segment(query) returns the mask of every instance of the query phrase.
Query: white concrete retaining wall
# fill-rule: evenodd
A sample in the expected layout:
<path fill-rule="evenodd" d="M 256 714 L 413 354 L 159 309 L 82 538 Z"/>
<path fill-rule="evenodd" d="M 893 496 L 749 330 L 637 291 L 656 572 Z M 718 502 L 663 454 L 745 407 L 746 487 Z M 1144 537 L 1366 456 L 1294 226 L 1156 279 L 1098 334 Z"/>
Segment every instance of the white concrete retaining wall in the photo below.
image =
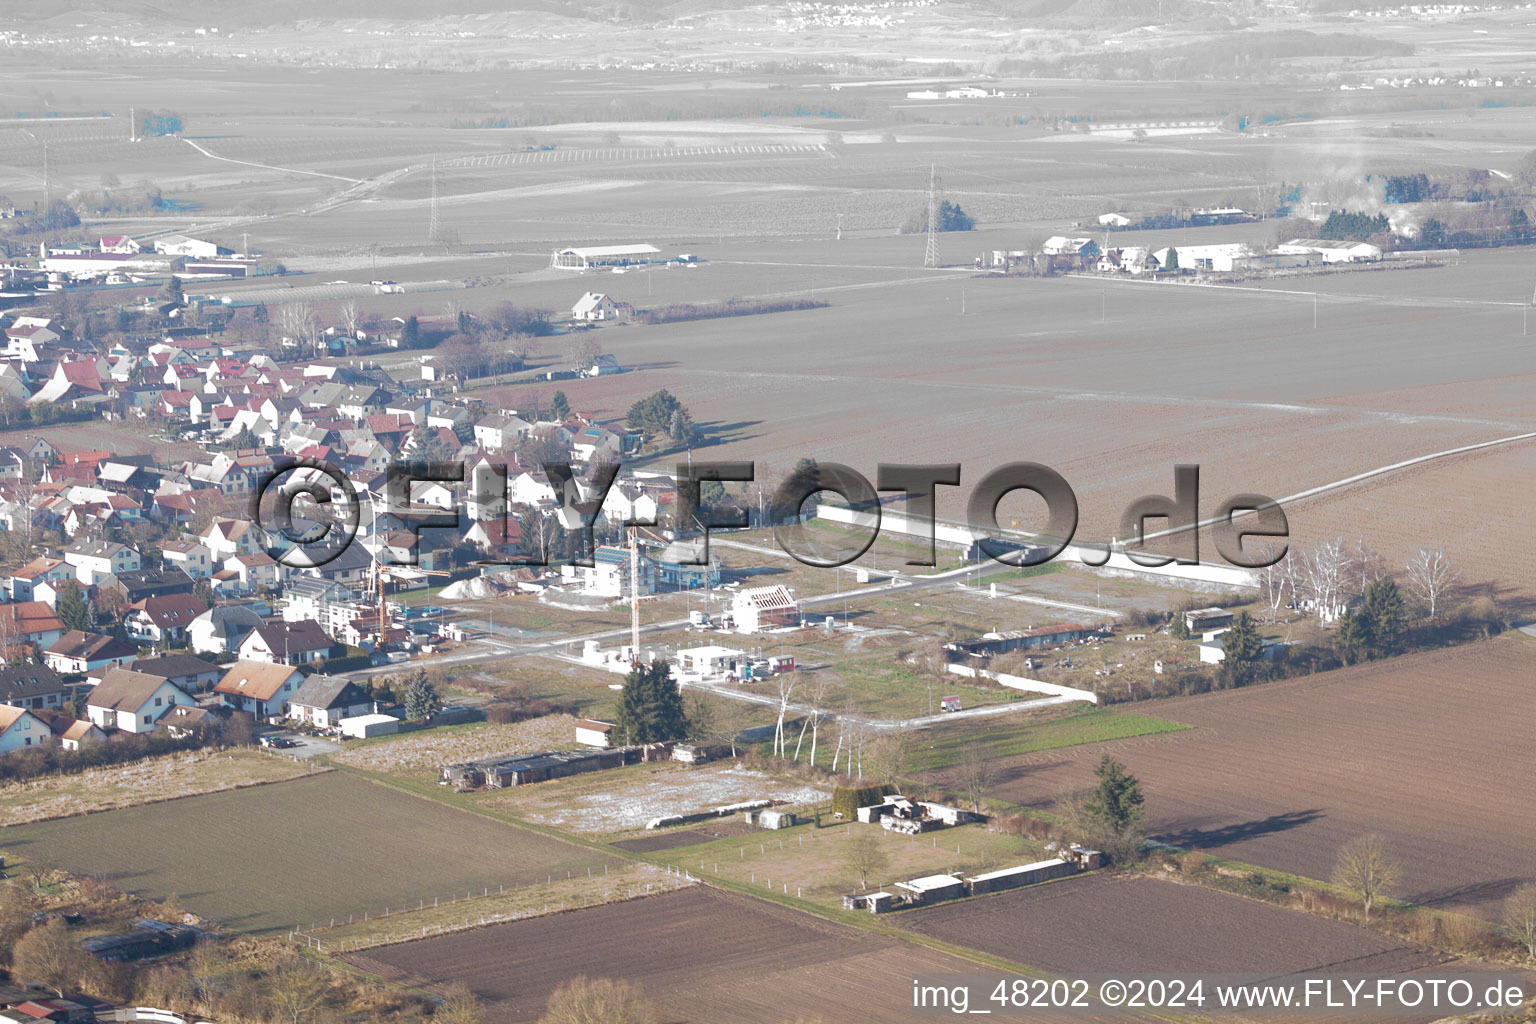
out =
<path fill-rule="evenodd" d="M 1087 690 L 1039 681 L 1016 676 L 975 669 L 964 665 L 950 664 L 945 667 L 950 673 L 971 678 L 982 677 L 990 679 L 1005 687 L 1032 692 L 1039 692 L 1097 704 L 1099 700 L 1097 694 Z"/>
<path fill-rule="evenodd" d="M 1143 566 L 1133 561 L 1122 551 L 1115 551 L 1101 567 L 1096 564 L 1103 558 L 1102 550 L 1097 551 L 1080 545 L 1070 545 L 1054 560 L 1076 563 L 1114 575 L 1134 574 L 1230 588 L 1253 588 L 1258 585 L 1254 571 L 1223 564 Z M 935 540 L 939 545 L 968 549 L 984 533 L 940 521 L 934 525 Z M 876 525 L 873 514 L 825 504 L 817 507 L 816 516 L 829 521 L 871 529 Z M 926 539 L 927 523 L 882 509 L 879 530 Z M 1002 531 L 1023 541 L 1029 539 L 1027 534 Z"/>

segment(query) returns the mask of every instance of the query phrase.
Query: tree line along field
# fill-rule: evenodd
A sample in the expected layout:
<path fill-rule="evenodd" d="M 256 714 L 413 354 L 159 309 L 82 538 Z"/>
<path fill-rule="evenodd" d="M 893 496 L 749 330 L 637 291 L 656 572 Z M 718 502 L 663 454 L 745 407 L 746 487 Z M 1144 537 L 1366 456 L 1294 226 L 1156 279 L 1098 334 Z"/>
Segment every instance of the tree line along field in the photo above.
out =
<path fill-rule="evenodd" d="M 1092 768 L 1105 753 L 1123 762 L 1144 786 L 1150 834 L 1169 843 L 1317 879 L 1329 879 L 1341 846 L 1368 833 L 1385 835 L 1402 867 L 1402 881 L 1390 895 L 1497 921 L 1510 891 L 1535 879 L 1528 841 L 1536 831 L 1536 807 L 1529 798 L 1527 752 L 1517 732 L 1536 712 L 1530 669 L 1536 641 L 1516 633 L 1471 646 L 1423 653 L 1293 680 L 1158 703 L 1159 714 L 1197 727 L 1190 731 L 1031 754 L 1006 760 L 994 797 L 1048 811 L 1062 794 L 1092 785 Z"/>
<path fill-rule="evenodd" d="M 537 1021 L 552 991 L 576 974 L 625 980 L 641 986 L 669 1022 L 693 1024 L 780 1024 L 800 1018 L 833 1021 L 889 1021 L 906 1019 L 911 1012 L 913 976 L 930 973 L 978 973 L 980 965 L 894 938 L 828 922 L 759 900 L 698 885 L 677 892 L 348 954 L 343 958 L 363 969 L 436 991 L 461 982 L 486 1001 L 487 1024 Z M 1044 1012 L 1043 1021 L 1146 1021 L 1132 1015 L 1061 1017 Z"/>
<path fill-rule="evenodd" d="M 602 868 L 602 855 L 335 771 L 293 781 L 3 829 L 0 842 L 13 856 L 80 875 L 99 875 L 125 889 L 157 900 L 174 895 L 183 907 L 237 932 L 268 932 L 395 907 L 490 888 L 543 882 L 548 875 Z"/>

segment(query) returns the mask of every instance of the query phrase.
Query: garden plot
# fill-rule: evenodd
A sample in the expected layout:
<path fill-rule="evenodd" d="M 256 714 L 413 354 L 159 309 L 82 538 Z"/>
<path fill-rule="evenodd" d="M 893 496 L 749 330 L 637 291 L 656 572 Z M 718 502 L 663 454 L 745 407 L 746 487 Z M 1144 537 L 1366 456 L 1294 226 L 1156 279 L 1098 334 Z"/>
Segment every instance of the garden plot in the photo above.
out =
<path fill-rule="evenodd" d="M 376 743 L 352 747 L 335 757 L 340 762 L 369 771 L 397 773 L 436 769 L 445 764 L 459 763 L 507 754 L 560 749 L 575 746 L 573 716 L 551 715 L 512 724 L 477 723 L 469 726 L 439 728 L 402 736 L 385 738 Z"/>
<path fill-rule="evenodd" d="M 806 804 L 825 800 L 829 794 L 825 790 L 744 767 L 724 764 L 700 769 L 668 768 L 652 773 L 639 782 L 634 773 L 627 773 L 629 781 L 620 788 L 572 794 L 566 789 L 549 789 L 536 805 L 523 805 L 524 814 L 530 821 L 586 833 L 609 833 L 641 828 L 657 817 L 688 814 L 749 800 L 767 799 L 786 804 Z"/>

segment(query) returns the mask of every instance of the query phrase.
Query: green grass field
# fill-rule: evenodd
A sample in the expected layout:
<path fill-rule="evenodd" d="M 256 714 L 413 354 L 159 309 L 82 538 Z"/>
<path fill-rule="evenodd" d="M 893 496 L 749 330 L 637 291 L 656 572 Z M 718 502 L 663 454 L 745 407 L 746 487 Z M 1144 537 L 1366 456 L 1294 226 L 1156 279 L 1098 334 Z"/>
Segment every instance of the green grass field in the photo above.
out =
<path fill-rule="evenodd" d="M 1002 719 L 990 721 L 984 719 L 973 725 L 965 725 L 933 733 L 933 743 L 920 743 L 915 753 L 911 770 L 915 772 L 943 768 L 957 763 L 962 750 L 972 742 L 980 743 L 989 758 L 1013 756 L 1037 751 L 1161 733 L 1183 731 L 1194 727 L 1185 724 L 1140 714 L 1119 712 L 1104 708 L 1090 706 L 1060 718 L 1015 726 Z"/>
<path fill-rule="evenodd" d="M 175 894 L 181 905 L 234 931 L 263 932 L 382 910 L 453 895 L 543 882 L 551 875 L 602 867 L 602 855 L 338 772 L 286 782 L 2 830 L 0 842 L 10 854 L 82 875 L 101 875 L 125 889 L 158 900 Z"/>
<path fill-rule="evenodd" d="M 992 831 L 980 825 L 968 825 L 910 837 L 896 834 L 872 824 L 840 823 L 822 828 L 807 824 L 775 832 L 755 833 L 660 851 L 650 859 L 684 868 L 704 879 L 722 878 L 761 892 L 806 899 L 829 909 L 840 909 L 842 893 L 859 891 L 859 878 L 850 861 L 850 840 L 859 833 L 879 836 L 884 862 L 868 880 L 870 892 L 898 880 L 936 873 L 971 873 L 1035 861 L 1045 855 L 1040 844 L 1022 837 Z"/>

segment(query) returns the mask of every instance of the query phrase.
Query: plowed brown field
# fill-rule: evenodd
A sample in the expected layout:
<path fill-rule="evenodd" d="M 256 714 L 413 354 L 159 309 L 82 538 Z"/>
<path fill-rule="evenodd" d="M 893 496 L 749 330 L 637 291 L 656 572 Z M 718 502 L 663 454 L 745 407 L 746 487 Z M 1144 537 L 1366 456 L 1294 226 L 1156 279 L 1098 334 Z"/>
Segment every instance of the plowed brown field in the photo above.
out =
<path fill-rule="evenodd" d="M 1439 952 L 1352 925 L 1308 915 L 1218 891 L 1142 876 L 1097 874 L 899 914 L 892 920 L 917 932 L 1065 974 L 1092 972 L 1154 973 L 1229 972 L 1268 972 L 1277 976 L 1308 970 L 1392 974 L 1444 960 Z"/>
<path fill-rule="evenodd" d="M 1536 798 L 1530 768 L 1529 723 L 1536 719 L 1536 642 L 1516 634 L 1471 646 L 1416 655 L 1297 680 L 1157 703 L 1155 714 L 1196 726 L 1195 730 L 1030 754 L 1010 759 L 994 795 L 1016 803 L 1046 808 L 1062 793 L 1091 784 L 1093 767 L 1105 752 L 1122 761 L 1143 783 L 1151 832 L 1169 842 L 1317 878 L 1328 878 L 1343 843 L 1373 831 L 1387 836 L 1404 868 L 1396 895 L 1497 920 L 1502 901 L 1519 883 L 1536 880 Z"/>
<path fill-rule="evenodd" d="M 669 894 L 377 949 L 345 958 L 370 971 L 404 971 L 402 982 L 437 989 L 462 981 L 488 1003 L 487 1024 L 538 1020 L 552 991 L 574 975 L 626 979 L 641 986 L 670 1024 L 778 1024 L 819 1015 L 828 1022 L 885 1022 L 911 1019 L 912 977 L 920 973 L 983 973 L 980 965 L 890 938 L 839 925 L 747 897 L 698 886 Z M 1090 1024 L 1109 1018 L 1055 1018 Z"/>

